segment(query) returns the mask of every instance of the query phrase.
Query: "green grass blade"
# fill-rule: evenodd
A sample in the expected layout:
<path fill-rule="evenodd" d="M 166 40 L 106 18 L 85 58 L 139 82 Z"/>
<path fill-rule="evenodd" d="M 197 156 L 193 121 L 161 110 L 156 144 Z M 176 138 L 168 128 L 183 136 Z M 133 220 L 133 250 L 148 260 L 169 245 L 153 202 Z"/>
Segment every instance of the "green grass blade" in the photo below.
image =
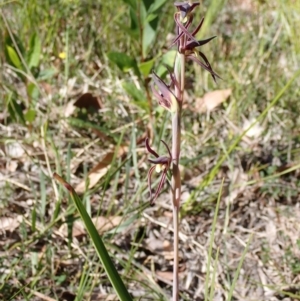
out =
<path fill-rule="evenodd" d="M 228 297 L 227 301 L 231 301 L 233 294 L 233 293 L 237 280 L 240 273 L 241 268 L 248 250 L 253 235 L 251 235 L 243 252 L 239 263 L 237 269 L 232 283 L 230 289 L 228 296 Z"/>
<path fill-rule="evenodd" d="M 227 1 L 228 0 L 213 0 L 209 2 L 211 3 L 210 4 L 206 13 L 204 23 L 198 35 L 197 34 L 197 39 L 202 39 L 207 33 L 211 27 L 211 26 L 215 21 L 219 13 L 220 13 Z"/>
<path fill-rule="evenodd" d="M 209 249 L 207 267 L 207 272 L 205 282 L 205 301 L 207 301 L 208 295 L 208 290 L 210 274 L 210 267 L 212 255 L 212 251 L 214 239 L 215 231 L 217 222 L 217 218 L 219 209 L 220 202 L 223 188 L 224 179 L 223 178 L 220 189 L 216 207 L 213 221 L 212 226 L 212 231 L 210 237 Z"/>
<path fill-rule="evenodd" d="M 96 228 L 95 227 L 82 202 L 78 195 L 76 193 L 72 186 L 55 173 L 53 174 L 54 178 L 64 185 L 69 192 L 71 197 L 75 204 L 80 215 L 91 238 L 94 245 L 96 251 L 109 279 L 115 290 L 120 300 L 125 301 L 133 300 L 132 299 L 114 265 Z"/>
<path fill-rule="evenodd" d="M 216 256 L 215 261 L 213 272 L 212 279 L 211 283 L 210 296 L 209 300 L 212 301 L 214 300 L 215 283 L 216 272 L 218 268 L 218 261 L 220 248 L 218 247 Z"/>

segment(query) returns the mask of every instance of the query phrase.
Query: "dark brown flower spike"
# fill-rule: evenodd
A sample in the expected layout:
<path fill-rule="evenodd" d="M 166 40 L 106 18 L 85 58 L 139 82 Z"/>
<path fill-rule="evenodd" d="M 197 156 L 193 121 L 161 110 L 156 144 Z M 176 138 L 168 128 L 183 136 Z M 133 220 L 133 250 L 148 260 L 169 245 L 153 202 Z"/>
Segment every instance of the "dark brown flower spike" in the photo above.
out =
<path fill-rule="evenodd" d="M 160 192 L 161 191 L 167 175 L 167 173 L 170 168 L 171 163 L 172 159 L 170 150 L 167 144 L 162 140 L 161 141 L 165 146 L 168 152 L 169 156 L 160 156 L 150 147 L 148 138 L 146 138 L 145 143 L 146 148 L 149 153 L 150 153 L 157 158 L 153 159 L 148 159 L 148 161 L 155 165 L 151 167 L 148 172 L 148 185 L 150 193 L 150 206 L 154 205 L 154 203 Z M 155 193 L 154 197 L 152 197 L 151 177 L 154 170 L 158 172 L 162 172 L 161 178 L 159 182 L 158 187 Z"/>
<path fill-rule="evenodd" d="M 202 40 L 197 40 L 196 37 L 197 34 L 200 30 L 204 21 L 204 17 L 192 32 L 189 32 L 188 30 L 193 20 L 193 16 L 192 12 L 194 8 L 200 4 L 199 2 L 189 2 L 191 3 L 183 2 L 174 3 L 178 10 L 174 17 L 177 27 L 177 37 L 173 41 L 171 45 L 177 44 L 179 53 L 185 54 L 184 55 L 195 62 L 210 73 L 216 83 L 216 78 L 221 78 L 213 70 L 209 62 L 204 54 L 195 48 L 202 46 L 211 41 L 214 37 Z"/>

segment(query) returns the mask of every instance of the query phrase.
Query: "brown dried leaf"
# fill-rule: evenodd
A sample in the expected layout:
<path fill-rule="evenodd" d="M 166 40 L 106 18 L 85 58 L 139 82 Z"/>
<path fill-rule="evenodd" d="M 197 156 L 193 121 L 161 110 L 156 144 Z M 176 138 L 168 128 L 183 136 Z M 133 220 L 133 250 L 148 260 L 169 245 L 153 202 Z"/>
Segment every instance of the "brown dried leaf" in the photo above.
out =
<path fill-rule="evenodd" d="M 108 141 L 112 142 L 114 140 L 112 139 L 114 138 L 110 137 L 104 133 L 97 129 L 92 129 L 93 132 L 103 141 Z"/>
<path fill-rule="evenodd" d="M 83 222 L 80 220 L 76 220 L 73 224 L 72 233 L 72 237 L 78 237 L 82 236 L 86 234 L 85 228 Z M 62 224 L 58 231 L 63 237 L 67 237 L 68 233 L 68 227 L 66 223 Z"/>
<path fill-rule="evenodd" d="M 16 217 L 5 217 L 7 216 L 0 217 L 0 232 L 3 231 L 8 231 L 12 232 L 20 225 L 22 218 L 20 215 Z"/>
<path fill-rule="evenodd" d="M 89 92 L 81 95 L 75 102 L 73 101 L 69 102 L 66 107 L 65 112 L 65 117 L 67 117 L 71 116 L 74 112 L 76 108 L 81 108 L 79 109 L 85 108 L 87 109 L 92 108 L 96 110 L 96 111 L 102 108 L 103 106 L 102 102 L 100 98 L 101 97 L 95 97 L 90 93 Z"/>
<path fill-rule="evenodd" d="M 93 108 L 97 111 L 103 107 L 102 101 L 101 101 L 100 97 L 94 97 L 91 93 L 87 92 L 80 96 L 74 104 L 75 107 L 80 108 L 87 108 L 85 109 Z"/>
<path fill-rule="evenodd" d="M 108 217 L 101 216 L 97 217 L 91 218 L 95 226 L 99 233 L 100 234 L 102 234 L 110 230 L 119 225 L 123 217 L 119 216 L 114 216 Z M 72 233 L 72 237 L 78 237 L 82 236 L 86 234 L 86 230 L 82 220 L 76 220 L 73 224 Z M 62 235 L 62 236 L 66 237 L 68 234 L 67 224 L 63 224 L 60 228 L 59 231 Z"/>
<path fill-rule="evenodd" d="M 46 82 L 39 82 L 39 84 L 43 89 L 46 93 L 47 94 L 52 94 L 53 90 L 52 86 L 48 83 Z"/>
<path fill-rule="evenodd" d="M 195 108 L 197 112 L 202 113 L 213 110 L 222 103 L 226 100 L 228 99 L 232 92 L 232 90 L 230 89 L 226 89 L 224 90 L 218 90 L 206 93 L 203 97 L 204 98 L 200 98 L 196 99 Z"/>
<path fill-rule="evenodd" d="M 168 281 L 172 281 L 173 277 L 173 273 L 169 271 L 156 271 L 156 275 L 161 278 Z"/>
<path fill-rule="evenodd" d="M 72 237 L 78 237 L 80 236 L 85 235 L 86 231 L 83 223 L 81 220 L 76 220 L 73 224 L 72 233 Z M 67 226 L 68 225 L 64 224 L 66 226 L 65 231 L 66 229 L 65 236 L 67 236 Z"/>
<path fill-rule="evenodd" d="M 114 216 L 108 217 L 101 216 L 97 217 L 91 218 L 96 228 L 100 234 L 101 234 L 110 230 L 114 228 L 119 225 L 122 219 L 122 217 L 120 216 Z"/>
<path fill-rule="evenodd" d="M 105 156 L 89 173 L 88 178 L 89 184 L 88 189 L 90 189 L 95 186 L 102 177 L 106 174 L 110 167 L 110 164 L 113 159 L 115 151 L 116 150 L 113 150 L 105 155 Z M 79 194 L 81 194 L 85 192 L 86 186 L 86 181 L 85 179 L 77 185 L 75 189 L 75 191 Z M 123 146 L 121 146 L 117 155 L 119 157 L 123 156 L 128 150 L 128 148 Z"/>
<path fill-rule="evenodd" d="M 90 189 L 95 186 L 98 182 L 107 172 L 109 168 L 110 167 L 106 167 L 99 170 L 100 171 L 90 172 L 88 176 L 88 180 L 89 186 L 88 184 L 88 189 Z M 82 180 L 76 187 L 75 190 L 78 194 L 82 194 L 85 192 L 86 188 L 86 180 Z"/>

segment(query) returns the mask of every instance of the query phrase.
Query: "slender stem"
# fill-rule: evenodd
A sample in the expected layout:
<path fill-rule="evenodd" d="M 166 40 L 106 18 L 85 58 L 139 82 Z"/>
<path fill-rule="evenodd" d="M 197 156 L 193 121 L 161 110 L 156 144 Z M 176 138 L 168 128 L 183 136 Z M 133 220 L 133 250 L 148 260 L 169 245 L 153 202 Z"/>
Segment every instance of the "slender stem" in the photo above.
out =
<path fill-rule="evenodd" d="M 178 254 L 179 250 L 179 216 L 181 193 L 181 180 L 179 166 L 180 151 L 181 131 L 181 112 L 183 99 L 185 67 L 185 58 L 184 54 L 177 53 L 174 70 L 175 74 L 175 78 L 178 80 L 180 89 L 175 87 L 175 94 L 178 100 L 179 104 L 179 108 L 177 112 L 173 114 L 172 119 L 172 168 L 171 195 L 173 207 L 173 217 L 174 239 L 174 252 L 173 275 L 173 301 L 179 301 L 179 258 Z"/>
<path fill-rule="evenodd" d="M 173 206 L 173 218 L 174 238 L 174 254 L 173 273 L 173 301 L 178 301 L 179 299 L 179 258 L 178 254 L 179 238 L 178 234 L 179 230 L 178 228 L 179 226 L 179 207 L 177 206 Z"/>

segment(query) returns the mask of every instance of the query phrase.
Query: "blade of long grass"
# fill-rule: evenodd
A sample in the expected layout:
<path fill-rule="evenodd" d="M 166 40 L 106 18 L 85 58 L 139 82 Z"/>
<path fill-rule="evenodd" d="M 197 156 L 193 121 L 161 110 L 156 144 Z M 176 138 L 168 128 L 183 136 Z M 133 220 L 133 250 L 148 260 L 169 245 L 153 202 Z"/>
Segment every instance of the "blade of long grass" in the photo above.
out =
<path fill-rule="evenodd" d="M 224 6 L 226 4 L 227 0 L 213 0 L 209 2 L 211 3 L 210 4 L 205 15 L 204 23 L 203 24 L 201 28 L 201 29 L 197 35 L 197 39 L 202 39 L 207 33 L 207 32 L 211 26 L 214 22 L 220 12 Z"/>
<path fill-rule="evenodd" d="M 210 296 L 209 300 L 212 301 L 214 300 L 213 296 L 214 297 L 215 286 L 214 282 L 215 284 L 215 279 L 218 263 L 219 254 L 220 248 L 218 247 L 216 256 L 215 261 L 213 272 L 212 279 L 211 283 Z"/>
<path fill-rule="evenodd" d="M 121 301 L 131 301 L 132 299 L 114 265 L 99 234 L 86 210 L 79 197 L 76 193 L 73 187 L 58 175 L 59 174 L 54 173 L 53 177 L 61 183 L 69 192 L 71 197 L 74 202 L 79 213 L 82 219 L 94 245 L 96 251 L 109 279 Z"/>
<path fill-rule="evenodd" d="M 212 231 L 210 237 L 209 249 L 207 267 L 207 272 L 205 282 L 205 301 L 207 301 L 208 295 L 208 289 L 210 274 L 210 268 L 212 253 L 213 244 L 214 240 L 215 231 L 216 227 L 217 219 L 219 208 L 224 180 L 223 178 L 221 185 L 218 197 L 213 221 L 212 226 Z"/>
<path fill-rule="evenodd" d="M 91 273 L 89 263 L 87 263 L 83 266 L 83 270 L 81 275 L 79 284 L 77 289 L 75 301 L 79 301 L 84 299 L 85 297 L 85 292 L 88 291 L 87 286 L 88 282 L 90 281 L 89 276 Z"/>
<path fill-rule="evenodd" d="M 45 223 L 45 221 L 44 219 L 46 215 L 46 207 L 47 195 L 46 190 L 45 177 L 43 171 L 40 171 L 40 194 L 41 192 L 40 200 L 41 198 L 40 208 L 39 213 L 40 211 L 40 217 L 43 224 Z"/>
<path fill-rule="evenodd" d="M 253 180 L 246 182 L 246 185 L 254 185 L 258 183 L 259 181 L 264 182 L 270 180 L 274 180 L 279 178 L 284 175 L 292 172 L 299 169 L 300 168 L 300 164 L 297 164 L 281 172 L 276 172 L 278 173 L 273 174 L 263 177 L 262 176 L 260 180 Z"/>
<path fill-rule="evenodd" d="M 239 275 L 240 273 L 241 268 L 244 261 L 244 259 L 247 253 L 250 243 L 252 240 L 253 235 L 252 233 L 243 252 L 237 268 L 236 272 L 234 276 L 233 282 L 232 282 L 228 296 L 228 297 L 227 301 L 231 301 L 233 294 L 234 289 Z"/>

